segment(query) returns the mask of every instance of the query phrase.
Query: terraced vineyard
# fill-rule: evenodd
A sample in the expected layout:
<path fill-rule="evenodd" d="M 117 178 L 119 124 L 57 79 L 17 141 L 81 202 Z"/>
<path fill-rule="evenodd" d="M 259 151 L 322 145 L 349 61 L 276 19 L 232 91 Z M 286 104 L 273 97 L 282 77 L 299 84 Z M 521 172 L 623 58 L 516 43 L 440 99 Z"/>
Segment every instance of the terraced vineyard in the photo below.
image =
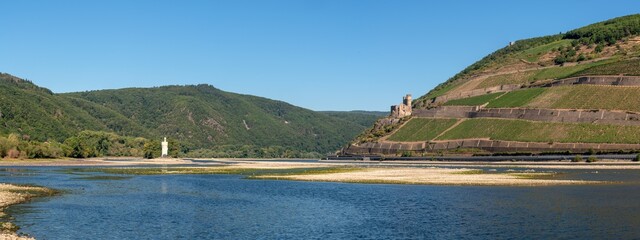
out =
<path fill-rule="evenodd" d="M 459 99 L 449 101 L 442 105 L 449 106 L 473 106 L 482 105 L 491 101 L 506 93 L 498 92 L 500 93 L 495 93 L 478 96 L 474 97 Z"/>
<path fill-rule="evenodd" d="M 640 76 L 640 59 L 633 59 L 626 61 L 622 61 L 605 64 L 593 67 L 577 72 L 574 76 L 591 75 L 618 75 L 620 74 L 630 76 Z"/>
<path fill-rule="evenodd" d="M 640 14 L 617 18 L 560 34 L 516 41 L 514 45 L 500 49 L 471 65 L 417 100 L 413 106 L 415 114 L 409 122 L 401 127 L 392 135 L 379 142 L 365 145 L 365 151 L 387 154 L 394 151 L 415 151 L 423 154 L 444 149 L 456 154 L 472 149 L 484 151 L 528 151 L 575 151 L 582 152 L 594 148 L 616 151 L 629 150 L 640 152 L 640 78 L 631 76 L 640 76 Z M 382 150 L 372 149 L 378 147 Z"/>
<path fill-rule="evenodd" d="M 617 61 L 609 59 L 590 63 L 585 63 L 572 66 L 556 67 L 534 70 L 520 72 L 494 76 L 484 79 L 476 88 L 478 89 L 500 85 L 513 84 L 530 84 L 540 80 L 560 79 L 573 76 L 592 75 L 609 75 L 607 74 L 601 74 L 605 71 L 601 70 L 587 71 L 593 69 L 606 66 L 614 66 L 627 67 L 633 64 L 630 61 L 624 60 Z"/>
<path fill-rule="evenodd" d="M 494 119 L 468 119 L 444 134 L 436 140 L 464 139 L 485 138 L 496 140 L 501 140 L 531 142 L 557 142 L 580 143 L 640 143 L 640 126 L 598 125 L 586 123 L 561 123 L 539 122 L 520 120 Z"/>
<path fill-rule="evenodd" d="M 497 99 L 492 100 L 487 106 L 489 108 L 500 108 L 519 107 L 524 106 L 531 101 L 536 98 L 547 90 L 542 88 L 531 88 L 533 89 L 528 89 L 515 91 L 507 93 L 501 97 Z"/>
<path fill-rule="evenodd" d="M 566 86 L 554 88 L 549 88 L 536 99 L 522 106 L 541 108 L 568 109 L 597 109 L 620 110 L 636 112 L 640 112 L 640 87 L 597 86 L 582 85 L 576 86 Z"/>
<path fill-rule="evenodd" d="M 393 141 L 402 141 L 406 142 L 421 141 L 426 141 L 431 140 L 450 127 L 454 125 L 458 121 L 455 119 L 436 119 L 418 118 L 414 118 L 408 122 L 397 132 L 390 136 L 388 140 Z"/>

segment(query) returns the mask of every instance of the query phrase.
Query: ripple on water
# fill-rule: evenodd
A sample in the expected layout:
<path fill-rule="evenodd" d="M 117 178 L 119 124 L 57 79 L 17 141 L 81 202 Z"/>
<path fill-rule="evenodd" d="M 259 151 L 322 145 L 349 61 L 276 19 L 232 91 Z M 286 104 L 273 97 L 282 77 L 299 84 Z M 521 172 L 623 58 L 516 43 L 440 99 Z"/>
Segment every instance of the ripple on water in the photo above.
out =
<path fill-rule="evenodd" d="M 516 187 L 425 186 L 407 185 L 357 184 L 255 180 L 244 180 L 241 176 L 227 175 L 186 175 L 140 176 L 117 180 L 86 180 L 73 175 L 46 169 L 37 171 L 37 175 L 29 178 L 11 177 L 9 181 L 37 184 L 69 191 L 64 195 L 37 201 L 15 208 L 18 223 L 23 231 L 42 239 L 96 239 L 298 239 L 302 238 L 351 239 L 357 238 L 370 239 L 400 238 L 411 239 L 436 238 L 440 239 L 517 238 L 630 238 L 640 236 L 636 226 L 640 224 L 639 212 L 640 186 L 635 184 L 596 186 Z"/>

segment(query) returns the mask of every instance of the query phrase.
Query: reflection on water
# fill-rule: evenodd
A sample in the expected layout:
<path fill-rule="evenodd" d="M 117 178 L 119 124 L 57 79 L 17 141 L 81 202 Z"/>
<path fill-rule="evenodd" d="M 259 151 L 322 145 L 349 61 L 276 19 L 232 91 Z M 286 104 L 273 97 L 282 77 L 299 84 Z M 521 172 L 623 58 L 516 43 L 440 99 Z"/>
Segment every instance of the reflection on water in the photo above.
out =
<path fill-rule="evenodd" d="M 97 179 L 87 180 L 54 168 L 29 168 L 38 174 L 26 176 L 1 173 L 3 181 L 36 184 L 69 191 L 63 195 L 37 201 L 11 209 L 21 230 L 41 239 L 296 239 L 304 238 L 331 239 L 412 239 L 435 238 L 439 239 L 566 238 L 636 238 L 640 236 L 640 202 L 640 172 L 631 170 L 602 171 L 595 175 L 586 170 L 571 170 L 562 176 L 613 179 L 620 175 L 625 184 L 586 186 L 528 187 L 469 187 L 356 184 L 248 180 L 232 175 L 195 175 L 139 176 L 118 180 L 100 179 L 104 174 L 95 174 Z"/>

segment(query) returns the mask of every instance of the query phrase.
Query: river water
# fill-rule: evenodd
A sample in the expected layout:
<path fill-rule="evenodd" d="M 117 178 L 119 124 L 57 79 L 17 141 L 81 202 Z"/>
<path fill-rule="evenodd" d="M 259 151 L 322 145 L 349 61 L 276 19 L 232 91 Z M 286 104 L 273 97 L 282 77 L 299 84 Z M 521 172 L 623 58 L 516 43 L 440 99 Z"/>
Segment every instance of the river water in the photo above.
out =
<path fill-rule="evenodd" d="M 35 184 L 66 191 L 62 195 L 40 199 L 22 205 L 11 207 L 9 211 L 23 232 L 40 239 L 511 239 L 631 239 L 640 237 L 640 173 L 636 170 L 599 171 L 598 178 L 615 179 L 617 175 L 624 179 L 625 183 L 608 185 L 535 187 L 489 187 L 358 184 L 258 180 L 249 180 L 237 175 L 187 175 L 131 176 L 127 178 L 106 180 L 86 179 L 92 175 L 106 175 L 99 173 L 71 173 L 60 167 L 10 168 L 0 172 L 2 182 Z M 580 176 L 590 176 L 587 170 L 575 172 Z"/>

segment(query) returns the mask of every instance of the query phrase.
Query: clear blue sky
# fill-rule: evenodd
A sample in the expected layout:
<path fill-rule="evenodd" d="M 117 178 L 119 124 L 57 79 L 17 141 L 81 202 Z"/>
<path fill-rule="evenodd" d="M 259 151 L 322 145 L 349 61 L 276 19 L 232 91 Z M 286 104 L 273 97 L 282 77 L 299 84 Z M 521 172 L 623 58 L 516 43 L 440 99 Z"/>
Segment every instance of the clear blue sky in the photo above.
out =
<path fill-rule="evenodd" d="M 388 110 L 389 105 L 399 103 L 406 92 L 418 97 L 482 57 L 504 46 L 510 41 L 562 32 L 595 22 L 619 16 L 637 13 L 640 9 L 640 1 L 623 0 L 591 1 L 500 1 L 322 0 L 138 1 L 48 1 L 22 0 L 0 2 L 0 71 L 28 79 L 55 92 L 69 92 L 102 89 L 207 83 L 226 91 L 255 95 L 285 101 L 295 105 L 315 110 Z"/>

